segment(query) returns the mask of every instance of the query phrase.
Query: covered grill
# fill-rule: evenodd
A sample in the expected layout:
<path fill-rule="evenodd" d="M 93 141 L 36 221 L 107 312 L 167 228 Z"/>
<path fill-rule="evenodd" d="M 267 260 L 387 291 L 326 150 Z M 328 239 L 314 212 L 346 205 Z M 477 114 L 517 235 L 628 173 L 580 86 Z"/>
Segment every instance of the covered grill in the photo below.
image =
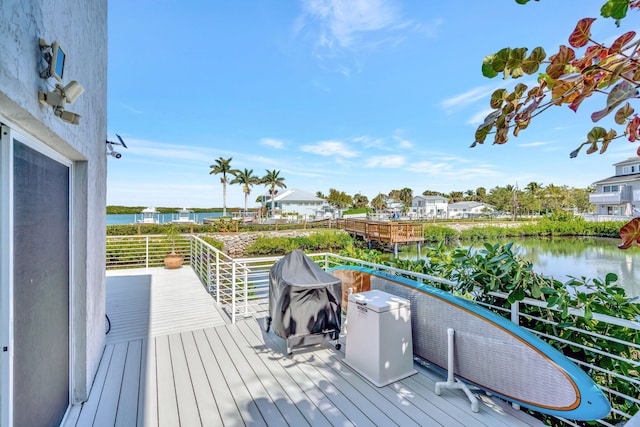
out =
<path fill-rule="evenodd" d="M 297 346 L 315 344 L 328 340 L 338 340 L 341 328 L 342 286 L 341 280 L 327 273 L 300 250 L 294 250 L 273 265 L 270 270 L 269 285 L 269 316 L 267 320 L 266 331 L 272 326 L 275 334 L 287 340 L 287 352 L 291 354 L 291 348 Z M 336 344 L 336 349 L 340 349 L 340 345 Z"/>

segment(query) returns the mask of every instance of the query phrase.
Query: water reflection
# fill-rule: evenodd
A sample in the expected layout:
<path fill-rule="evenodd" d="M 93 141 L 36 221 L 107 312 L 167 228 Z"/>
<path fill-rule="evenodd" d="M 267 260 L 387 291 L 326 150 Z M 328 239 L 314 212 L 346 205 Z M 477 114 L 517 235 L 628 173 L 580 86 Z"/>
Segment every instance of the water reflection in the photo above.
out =
<path fill-rule="evenodd" d="M 534 264 L 534 270 L 539 273 L 556 278 L 561 281 L 566 281 L 569 276 L 577 277 L 598 278 L 602 279 L 609 273 L 614 273 L 618 275 L 618 284 L 625 288 L 629 296 L 640 296 L 640 248 L 632 248 L 624 251 L 617 249 L 620 239 L 604 238 L 556 237 L 554 238 L 530 238 L 510 239 L 498 242 L 503 244 L 512 241 L 518 246 L 520 255 Z M 418 255 L 416 245 L 404 248 L 400 256 L 404 258 L 414 258 Z M 476 242 L 473 247 L 480 247 L 483 243 Z"/>

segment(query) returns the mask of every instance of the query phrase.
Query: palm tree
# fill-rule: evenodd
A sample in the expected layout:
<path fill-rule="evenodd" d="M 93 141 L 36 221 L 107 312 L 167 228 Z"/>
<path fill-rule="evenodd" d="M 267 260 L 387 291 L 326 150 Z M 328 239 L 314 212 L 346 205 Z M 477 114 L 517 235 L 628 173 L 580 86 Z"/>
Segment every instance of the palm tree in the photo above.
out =
<path fill-rule="evenodd" d="M 238 171 L 235 175 L 234 179 L 229 184 L 238 184 L 242 185 L 243 192 L 245 196 L 244 212 L 246 216 L 248 211 L 247 208 L 247 201 L 251 191 L 251 186 L 261 183 L 261 179 L 253 174 L 253 169 L 245 169 L 242 171 Z"/>
<path fill-rule="evenodd" d="M 276 187 L 283 188 L 288 188 L 284 183 L 285 178 L 280 176 L 280 171 L 275 170 L 266 170 L 266 175 L 261 179 L 261 183 L 270 188 L 269 192 L 270 196 L 271 204 L 271 211 L 272 217 L 275 206 L 274 199 L 276 191 Z"/>
<path fill-rule="evenodd" d="M 227 174 L 235 176 L 239 171 L 231 168 L 230 163 L 232 158 L 225 159 L 221 157 L 215 160 L 215 164 L 209 166 L 211 169 L 210 174 L 222 174 L 221 182 L 223 187 L 223 216 L 226 216 L 226 188 L 228 181 Z"/>

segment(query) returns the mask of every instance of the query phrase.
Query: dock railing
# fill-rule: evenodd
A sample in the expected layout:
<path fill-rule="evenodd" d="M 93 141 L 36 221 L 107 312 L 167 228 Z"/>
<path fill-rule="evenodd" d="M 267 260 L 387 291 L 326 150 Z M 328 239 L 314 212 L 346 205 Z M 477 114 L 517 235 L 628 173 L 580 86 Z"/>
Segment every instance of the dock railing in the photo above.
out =
<path fill-rule="evenodd" d="M 185 264 L 190 264 L 208 291 L 221 307 L 228 312 L 233 324 L 239 318 L 263 313 L 268 316 L 269 270 L 282 256 L 251 258 L 231 258 L 195 235 L 185 236 L 189 244 L 188 255 Z M 570 330 L 572 334 L 586 335 L 595 339 L 606 340 L 632 348 L 636 355 L 633 359 L 624 358 L 619 355 L 578 344 L 574 341 L 540 332 L 535 327 L 538 322 L 551 323 L 560 328 L 559 324 L 543 316 L 534 316 L 525 308 L 532 307 L 554 311 L 542 301 L 526 298 L 507 307 L 496 304 L 479 303 L 508 318 L 546 341 L 579 347 L 599 355 L 606 363 L 599 363 L 589 360 L 571 359 L 579 366 L 595 375 L 607 375 L 624 384 L 623 390 L 600 386 L 607 395 L 630 402 L 631 407 L 640 405 L 640 343 L 618 337 L 604 335 L 576 327 L 562 327 Z M 107 250 L 108 256 L 107 268 L 149 267 L 155 265 L 158 251 L 148 247 L 150 242 L 143 236 L 130 236 L 126 239 L 107 237 L 107 247 L 117 244 L 121 249 L 116 252 Z M 331 253 L 306 254 L 325 270 L 338 265 L 359 265 L 404 276 L 422 283 L 446 284 L 455 288 L 455 283 L 445 279 L 364 261 Z M 615 327 L 627 328 L 633 336 L 640 332 L 640 323 L 599 314 L 593 314 L 593 320 Z M 620 418 L 627 420 L 632 417 L 629 412 L 614 408 L 613 412 Z M 615 369 L 621 361 L 634 368 L 626 373 Z M 584 318 L 584 310 L 572 309 L 569 314 Z M 506 300 L 508 295 L 503 293 L 491 293 L 498 300 Z M 582 425 L 568 420 L 561 420 L 567 425 L 578 427 Z M 614 427 L 612 423 L 600 420 L 597 424 Z M 124 257 L 123 261 L 116 260 L 117 256 Z M 127 246 L 132 253 L 126 253 Z"/>

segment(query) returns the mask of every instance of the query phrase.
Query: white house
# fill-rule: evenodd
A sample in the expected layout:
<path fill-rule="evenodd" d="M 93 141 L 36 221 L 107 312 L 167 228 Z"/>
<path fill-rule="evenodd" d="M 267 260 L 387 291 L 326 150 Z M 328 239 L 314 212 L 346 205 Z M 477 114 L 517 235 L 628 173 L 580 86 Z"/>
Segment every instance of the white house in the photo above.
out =
<path fill-rule="evenodd" d="M 493 207 L 485 203 L 473 201 L 463 201 L 459 202 L 448 204 L 448 218 L 453 219 L 471 218 L 485 216 L 490 214 L 494 211 Z"/>
<path fill-rule="evenodd" d="M 316 218 L 320 213 L 325 214 L 328 204 L 325 200 L 318 197 L 311 193 L 298 189 L 292 188 L 276 195 L 273 200 L 276 216 L 284 216 L 295 213 L 299 218 L 308 219 Z M 267 200 L 267 206 L 270 210 L 271 202 Z"/>
<path fill-rule="evenodd" d="M 447 197 L 430 195 L 430 196 L 419 195 L 413 197 L 410 215 L 418 219 L 422 219 L 445 218 L 447 214 L 448 202 Z"/>
<path fill-rule="evenodd" d="M 596 188 L 594 193 L 590 194 L 590 202 L 596 206 L 596 215 L 624 216 L 631 216 L 637 213 L 640 208 L 640 157 L 634 157 L 614 164 L 615 170 L 615 175 L 598 181 L 594 183 Z"/>
<path fill-rule="evenodd" d="M 2 0 L 0 10 L 0 43 L 2 50 L 0 71 L 0 349 L 0 425 L 7 427 L 59 425 L 67 413 L 87 399 L 105 346 L 105 262 L 107 99 L 107 0 L 80 2 L 73 0 Z"/>

